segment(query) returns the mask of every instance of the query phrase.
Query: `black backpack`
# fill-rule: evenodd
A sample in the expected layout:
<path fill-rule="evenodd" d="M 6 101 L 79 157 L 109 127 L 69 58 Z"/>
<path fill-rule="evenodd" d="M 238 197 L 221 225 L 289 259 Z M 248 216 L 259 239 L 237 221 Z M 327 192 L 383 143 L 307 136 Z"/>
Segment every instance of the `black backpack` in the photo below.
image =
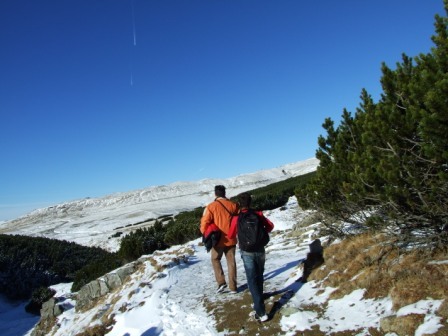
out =
<path fill-rule="evenodd" d="M 238 230 L 237 228 L 239 246 L 242 251 L 253 252 L 262 251 L 264 246 L 266 246 L 269 241 L 269 234 L 265 229 L 261 219 L 259 215 L 253 210 L 249 209 L 249 210 L 245 212 L 241 212 L 238 217 Z"/>

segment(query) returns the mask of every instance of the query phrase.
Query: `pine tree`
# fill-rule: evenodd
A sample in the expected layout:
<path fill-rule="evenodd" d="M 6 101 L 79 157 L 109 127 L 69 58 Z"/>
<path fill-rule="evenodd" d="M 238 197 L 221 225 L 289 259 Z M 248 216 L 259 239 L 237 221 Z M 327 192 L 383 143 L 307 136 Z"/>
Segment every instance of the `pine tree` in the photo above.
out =
<path fill-rule="evenodd" d="M 436 16 L 435 30 L 436 34 L 432 39 L 436 45 L 428 55 L 422 54 L 414 59 L 403 54 L 401 63 L 397 63 L 394 70 L 383 64 L 381 81 L 383 92 L 378 103 L 374 102 L 364 89 L 361 94 L 361 103 L 354 117 L 344 109 L 340 125 L 335 129 L 332 119 L 326 119 L 323 126 L 327 133 L 326 137 L 320 136 L 318 140 L 319 148 L 315 154 L 320 161 L 315 177 L 305 190 L 297 195 L 300 206 L 316 208 L 323 214 L 346 223 L 362 224 L 367 228 L 386 228 L 399 235 L 404 243 L 443 244 L 447 242 L 448 211 L 446 205 L 448 193 L 448 90 L 448 46 L 447 17 Z M 344 225 L 339 225 L 334 231 L 343 234 Z M 448 13 L 448 0 L 444 0 L 445 8 Z M 363 211 L 368 211 L 369 219 Z"/>

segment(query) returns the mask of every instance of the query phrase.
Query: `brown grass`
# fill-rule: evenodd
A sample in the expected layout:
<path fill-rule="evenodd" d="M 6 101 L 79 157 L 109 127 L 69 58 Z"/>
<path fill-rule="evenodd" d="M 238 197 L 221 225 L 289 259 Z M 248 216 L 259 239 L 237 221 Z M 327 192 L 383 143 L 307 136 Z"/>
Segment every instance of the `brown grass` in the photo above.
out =
<path fill-rule="evenodd" d="M 111 331 L 113 325 L 115 324 L 115 320 L 111 317 L 107 319 L 102 319 L 102 324 L 101 324 L 88 328 L 82 332 L 75 335 L 76 336 L 103 336 L 107 334 L 107 333 Z"/>
<path fill-rule="evenodd" d="M 160 264 L 159 263 L 155 258 L 151 257 L 150 256 L 147 260 L 149 261 L 151 265 L 155 270 L 157 272 L 162 272 L 166 267 L 166 265 Z"/>
<path fill-rule="evenodd" d="M 437 312 L 440 316 L 444 316 L 447 317 L 448 315 L 448 300 L 445 299 L 441 306 L 440 307 Z M 448 336 L 448 333 L 447 334 Z"/>
<path fill-rule="evenodd" d="M 174 265 L 178 265 L 183 262 L 187 263 L 189 258 L 187 257 L 194 254 L 194 250 L 188 247 L 184 247 L 177 250 L 169 251 L 156 251 L 149 257 L 147 259 L 157 272 L 161 272 L 166 269 L 171 267 Z M 154 258 L 158 256 L 161 258 Z"/>
<path fill-rule="evenodd" d="M 233 294 L 230 298 L 223 294 L 223 300 L 210 301 L 206 297 L 203 301 L 208 312 L 213 314 L 217 322 L 216 327 L 218 332 L 225 332 L 226 336 L 245 334 L 250 335 L 269 336 L 283 334 L 280 325 L 281 314 L 275 312 L 269 321 L 262 323 L 258 322 L 249 316 L 252 310 L 252 299 L 248 289 L 242 293 L 237 295 Z M 265 301 L 266 309 L 267 312 L 275 311 L 281 296 L 280 294 Z M 322 333 L 314 335 L 324 335 Z"/>
<path fill-rule="evenodd" d="M 381 329 L 385 332 L 391 333 L 395 333 L 399 335 L 414 335 L 419 325 L 423 323 L 425 315 L 417 314 L 408 314 L 410 315 L 401 316 L 397 317 L 393 316 L 388 317 L 381 320 Z"/>
<path fill-rule="evenodd" d="M 103 336 L 107 334 L 107 333 L 111 331 L 107 326 L 101 325 L 96 325 L 98 326 L 91 327 L 80 333 L 76 334 L 76 336 Z"/>
<path fill-rule="evenodd" d="M 363 234 L 332 245 L 324 250 L 325 264 L 310 275 L 309 280 L 321 281 L 322 285 L 337 288 L 337 290 L 331 294 L 330 298 L 335 299 L 340 298 L 359 288 L 367 289 L 364 298 L 381 298 L 391 296 L 394 310 L 428 298 L 444 300 L 437 313 L 442 319 L 443 326 L 440 330 L 447 331 L 448 307 L 448 280 L 448 263 L 437 263 L 437 261 L 447 261 L 447 251 L 441 250 L 435 252 L 423 250 L 403 251 L 396 248 L 394 242 L 381 235 Z M 390 317 L 395 326 L 393 331 L 400 335 L 411 334 L 422 322 L 422 317 L 418 315 L 408 315 L 400 317 Z"/>
<path fill-rule="evenodd" d="M 414 251 L 401 257 L 401 261 L 390 268 L 389 275 L 395 279 L 394 286 L 390 289 L 390 294 L 393 300 L 394 306 L 394 310 L 404 306 L 426 298 L 438 299 L 442 299 L 446 300 L 448 293 L 448 282 L 447 278 L 448 272 L 448 264 L 430 264 L 433 259 L 439 260 L 443 255 L 446 259 L 446 254 L 440 251 L 435 254 L 431 254 L 420 251 Z"/>
<path fill-rule="evenodd" d="M 360 335 L 364 335 L 364 329 L 360 329 L 356 330 L 349 330 L 337 332 L 325 333 L 325 335 L 338 336 L 349 336 Z M 374 328 L 369 328 L 368 331 L 370 336 L 382 336 L 385 334 Z M 302 334 L 305 336 L 311 335 L 315 335 L 313 334 L 308 334 L 308 331 Z"/>
<path fill-rule="evenodd" d="M 367 292 L 366 296 L 371 298 L 392 295 L 395 309 L 424 298 L 445 299 L 448 291 L 448 283 L 446 279 L 448 264 L 430 264 L 430 261 L 446 259 L 446 253 L 442 251 L 432 254 L 416 251 L 404 253 L 399 251 L 392 242 L 386 241 L 384 237 L 380 235 L 363 234 L 330 246 L 324 252 L 325 266 L 313 272 L 309 279 L 324 280 L 324 285 L 338 288 L 331 298 L 338 298 L 348 294 L 357 288 L 365 288 Z"/>
<path fill-rule="evenodd" d="M 330 295 L 330 299 L 337 299 L 349 294 L 356 289 L 362 288 L 366 289 L 364 298 L 378 298 L 391 297 L 395 311 L 405 306 L 428 298 L 444 300 L 441 306 L 436 313 L 440 318 L 442 326 L 435 335 L 448 335 L 448 280 L 448 264 L 439 263 L 447 260 L 448 256 L 446 251 L 431 252 L 418 250 L 410 251 L 402 251 L 386 236 L 378 234 L 362 234 L 331 245 L 324 250 L 325 264 L 313 271 L 308 280 L 314 280 L 324 288 L 330 286 L 338 289 Z M 205 299 L 205 305 L 208 312 L 214 315 L 217 322 L 216 329 L 228 335 L 282 335 L 280 320 L 283 314 L 288 312 L 281 308 L 281 295 L 277 295 L 266 301 L 266 310 L 272 314 L 271 318 L 268 322 L 261 324 L 250 318 L 252 299 L 247 289 L 243 294 L 227 299 L 213 301 Z M 369 328 L 368 333 L 373 336 L 383 335 L 387 332 L 394 332 L 398 335 L 412 335 L 424 319 L 424 315 L 414 314 L 403 316 L 390 316 L 381 320 L 382 329 Z M 305 310 L 315 312 L 321 317 L 325 312 L 326 304 L 321 305 L 300 307 Z M 297 331 L 296 335 L 320 336 L 326 334 L 319 330 L 319 326 L 313 326 L 312 330 L 301 332 Z M 353 330 L 330 334 L 335 336 L 354 335 L 358 332 Z"/>
<path fill-rule="evenodd" d="M 54 333 L 55 332 L 51 332 L 57 321 L 55 317 L 51 317 L 44 320 L 42 319 L 37 323 L 34 329 L 33 334 L 37 336 L 42 336 L 53 335 Z"/>
<path fill-rule="evenodd" d="M 433 334 L 437 336 L 448 335 L 448 323 L 446 323 L 448 320 L 448 301 L 446 298 L 440 307 L 437 312 L 438 316 L 444 317 L 445 323 L 442 328 L 440 328 L 436 334 Z"/>

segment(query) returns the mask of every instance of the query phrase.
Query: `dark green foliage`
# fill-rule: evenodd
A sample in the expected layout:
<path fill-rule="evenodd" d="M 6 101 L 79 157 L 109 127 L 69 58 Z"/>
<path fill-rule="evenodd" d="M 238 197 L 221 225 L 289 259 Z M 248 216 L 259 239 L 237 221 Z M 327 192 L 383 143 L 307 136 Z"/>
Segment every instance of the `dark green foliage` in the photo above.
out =
<path fill-rule="evenodd" d="M 199 222 L 204 208 L 197 208 L 191 211 L 181 213 L 173 218 L 169 215 L 160 217 L 153 226 L 146 228 L 138 229 L 123 237 L 121 241 L 118 256 L 127 261 L 137 260 L 141 255 L 150 254 L 157 250 L 164 250 L 170 246 L 184 243 L 200 237 Z"/>
<path fill-rule="evenodd" d="M 290 178 L 283 181 L 277 182 L 264 187 L 249 191 L 253 198 L 253 207 L 260 210 L 271 210 L 283 206 L 294 193 L 297 188 L 301 188 L 310 180 L 314 172 L 303 175 Z M 169 245 L 173 245 L 182 244 L 197 238 L 201 236 L 199 229 L 201 219 L 204 209 L 203 207 L 199 207 L 191 211 L 183 212 L 174 217 L 165 227 L 165 242 Z M 230 200 L 237 201 L 237 195 Z"/>
<path fill-rule="evenodd" d="M 33 314 L 38 315 L 40 314 L 40 310 L 42 307 L 43 303 L 47 301 L 55 295 L 56 291 L 53 289 L 45 287 L 41 287 L 33 291 L 30 302 L 26 305 L 25 310 L 29 313 Z"/>
<path fill-rule="evenodd" d="M 46 287 L 63 282 L 73 282 L 76 272 L 90 263 L 102 260 L 112 254 L 99 248 L 86 247 L 70 242 L 38 237 L 31 237 L 16 235 L 0 235 L 0 271 L 2 275 L 0 279 L 0 292 L 13 299 L 29 298 L 34 290 L 41 287 Z"/>
<path fill-rule="evenodd" d="M 202 206 L 191 211 L 183 212 L 178 214 L 173 220 L 168 223 L 166 227 L 165 242 L 170 245 L 175 245 L 182 244 L 195 239 L 201 236 L 200 232 L 199 227 L 200 220 L 204 210 Z"/>
<path fill-rule="evenodd" d="M 138 229 L 122 238 L 119 251 L 118 252 L 119 257 L 127 261 L 137 260 L 142 255 L 153 253 L 156 250 L 162 250 L 167 248 L 168 246 L 165 242 L 165 237 L 166 227 L 162 225 L 160 221 L 156 221 L 154 225 L 148 228 Z"/>
<path fill-rule="evenodd" d="M 116 238 L 120 237 L 123 233 L 124 232 L 117 231 L 117 232 L 110 236 L 110 238 Z"/>
<path fill-rule="evenodd" d="M 157 250 L 161 250 L 170 246 L 182 244 L 195 239 L 201 237 L 199 227 L 204 208 L 199 207 L 191 211 L 182 212 L 175 216 L 167 222 L 165 220 L 166 216 L 162 217 L 163 222 L 157 221 L 153 227 L 143 229 L 139 229 L 124 237 L 121 242 L 120 249 L 118 253 L 120 257 L 130 261 L 138 258 L 144 254 L 149 254 Z M 297 188 L 301 188 L 310 180 L 314 172 L 295 177 L 260 188 L 249 191 L 253 197 L 253 207 L 262 210 L 271 210 L 283 206 L 294 193 Z M 231 200 L 236 201 L 236 196 Z"/>
<path fill-rule="evenodd" d="M 86 265 L 76 272 L 73 284 L 71 290 L 74 291 L 78 291 L 81 287 L 90 282 L 104 275 L 113 270 L 118 268 L 124 264 L 123 259 L 119 258 L 116 253 L 110 253 L 104 255 L 100 258 L 96 258 L 91 261 Z"/>
<path fill-rule="evenodd" d="M 289 198 L 295 194 L 295 190 L 303 188 L 311 178 L 315 172 L 311 172 L 300 176 L 289 178 L 285 180 L 271 184 L 267 186 L 248 191 L 252 196 L 252 206 L 254 209 L 265 210 L 270 210 L 278 208 L 286 204 Z M 230 199 L 236 202 L 238 197 L 236 196 Z"/>
<path fill-rule="evenodd" d="M 413 59 L 405 55 L 393 71 L 383 63 L 381 83 L 384 92 L 376 104 L 364 89 L 361 95 L 361 103 L 353 117 L 347 110 L 343 112 L 341 124 L 335 129 L 332 119 L 327 119 L 323 125 L 328 135 L 319 137 L 316 156 L 320 161 L 315 178 L 297 197 L 301 206 L 313 208 L 330 217 L 376 229 L 386 227 L 399 235 L 405 243 L 446 244 L 447 234 L 442 234 L 442 228 L 448 224 L 448 208 L 445 203 L 448 196 L 448 49 L 447 17 L 436 16 L 436 34 L 433 38 L 435 45 L 429 54 L 421 54 Z M 372 210 L 373 216 L 362 215 L 364 210 Z M 342 226 L 332 226 L 341 234 Z M 446 0 L 444 9 L 448 8 Z"/>

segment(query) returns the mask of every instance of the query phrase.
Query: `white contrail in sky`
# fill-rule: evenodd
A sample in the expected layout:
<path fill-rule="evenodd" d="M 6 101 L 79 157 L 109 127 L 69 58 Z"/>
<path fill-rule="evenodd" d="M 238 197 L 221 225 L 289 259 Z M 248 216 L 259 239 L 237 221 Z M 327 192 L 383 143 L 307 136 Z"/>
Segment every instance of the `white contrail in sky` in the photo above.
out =
<path fill-rule="evenodd" d="M 133 31 L 133 38 L 134 46 L 136 46 L 136 34 L 135 21 L 135 17 L 134 2 L 135 1 L 131 0 L 132 17 Z"/>
<path fill-rule="evenodd" d="M 131 0 L 131 8 L 132 18 L 133 36 L 133 42 L 134 48 L 136 45 L 136 36 L 135 17 L 135 13 L 134 4 L 134 0 Z M 132 87 L 134 83 L 133 78 L 133 70 L 132 61 L 132 57 L 131 55 L 130 68 L 130 84 Z"/>

